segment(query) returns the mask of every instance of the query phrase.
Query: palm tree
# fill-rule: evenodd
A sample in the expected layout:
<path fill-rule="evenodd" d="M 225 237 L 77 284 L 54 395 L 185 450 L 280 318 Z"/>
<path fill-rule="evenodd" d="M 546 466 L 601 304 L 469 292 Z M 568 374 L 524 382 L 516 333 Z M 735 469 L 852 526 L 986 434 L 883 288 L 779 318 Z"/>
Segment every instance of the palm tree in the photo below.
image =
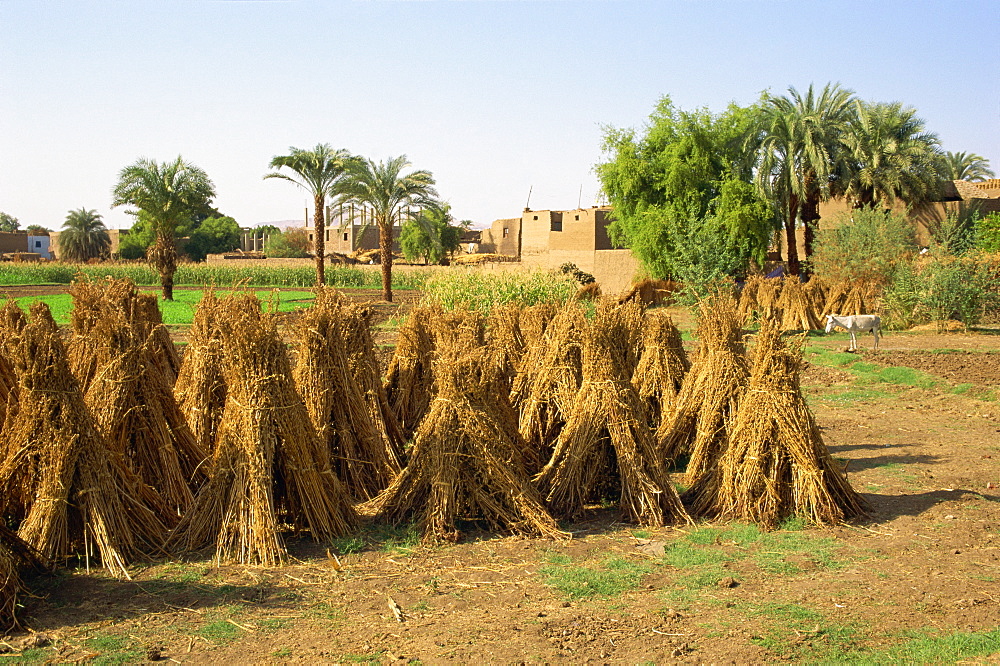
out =
<path fill-rule="evenodd" d="M 160 275 L 163 299 L 173 301 L 173 276 L 176 270 L 177 251 L 175 237 L 178 226 L 191 220 L 194 215 L 205 213 L 216 193 L 212 182 L 205 171 L 179 157 L 175 160 L 161 164 L 144 158 L 122 170 L 115 188 L 113 206 L 130 205 L 136 209 L 128 212 L 144 218 L 156 236 L 148 257 Z"/>
<path fill-rule="evenodd" d="M 759 183 L 779 198 L 786 231 L 789 272 L 794 275 L 800 271 L 795 242 L 796 221 L 800 218 L 805 230 L 804 236 L 806 257 L 811 256 L 819 214 L 818 210 L 820 201 L 830 196 L 830 183 L 836 172 L 836 166 L 843 153 L 841 138 L 850 118 L 853 92 L 829 82 L 817 96 L 811 84 L 804 95 L 791 86 L 788 96 L 768 98 L 769 107 L 765 112 L 765 133 L 761 144 L 762 160 L 758 175 Z"/>
<path fill-rule="evenodd" d="M 916 116 L 916 111 L 897 102 L 872 104 L 856 99 L 849 131 L 844 134 L 844 143 L 848 152 L 841 166 L 844 171 L 836 186 L 857 206 L 890 206 L 897 198 L 911 205 L 927 200 L 937 192 L 939 176 L 938 171 L 940 157 L 937 135 L 925 131 L 924 121 Z"/>
<path fill-rule="evenodd" d="M 946 180 L 961 180 L 976 182 L 997 177 L 995 173 L 989 169 L 989 160 L 977 154 L 961 152 L 954 153 L 947 151 L 941 155 L 939 162 L 939 169 L 941 177 Z"/>
<path fill-rule="evenodd" d="M 83 263 L 92 258 L 100 258 L 108 255 L 111 245 L 111 239 L 99 213 L 95 210 L 80 209 L 69 212 L 58 236 L 58 255 L 63 261 Z"/>
<path fill-rule="evenodd" d="M 393 236 L 393 227 L 402 221 L 404 211 L 412 207 L 422 208 L 436 205 L 437 193 L 433 186 L 435 182 L 430 171 L 418 170 L 403 173 L 411 164 L 404 155 L 377 163 L 369 159 L 356 160 L 349 163 L 349 174 L 345 188 L 345 195 L 348 200 L 370 208 L 379 231 L 384 301 L 392 302 L 391 277 Z"/>
<path fill-rule="evenodd" d="M 314 200 L 314 214 L 315 254 L 317 273 L 316 284 L 321 285 L 325 284 L 325 215 L 326 197 L 340 194 L 348 164 L 355 160 L 345 149 L 335 150 L 328 144 L 318 144 L 315 148 L 308 150 L 290 147 L 288 155 L 273 157 L 269 167 L 276 170 L 265 175 L 264 178 L 279 178 L 293 182 L 310 193 Z M 283 168 L 292 173 L 277 171 Z"/>

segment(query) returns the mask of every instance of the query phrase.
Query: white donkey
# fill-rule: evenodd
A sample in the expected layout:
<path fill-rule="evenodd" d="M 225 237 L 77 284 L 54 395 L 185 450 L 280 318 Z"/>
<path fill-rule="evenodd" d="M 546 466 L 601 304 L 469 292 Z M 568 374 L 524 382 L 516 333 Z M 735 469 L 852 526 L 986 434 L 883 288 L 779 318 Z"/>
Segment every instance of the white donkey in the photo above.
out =
<path fill-rule="evenodd" d="M 827 315 L 827 323 L 825 329 L 825 333 L 830 333 L 836 325 L 846 329 L 850 333 L 851 341 L 850 352 L 857 349 L 856 333 L 871 331 L 874 336 L 874 348 L 877 352 L 879 345 L 879 336 L 881 324 L 879 315 L 851 315 L 847 316 L 839 315 Z"/>

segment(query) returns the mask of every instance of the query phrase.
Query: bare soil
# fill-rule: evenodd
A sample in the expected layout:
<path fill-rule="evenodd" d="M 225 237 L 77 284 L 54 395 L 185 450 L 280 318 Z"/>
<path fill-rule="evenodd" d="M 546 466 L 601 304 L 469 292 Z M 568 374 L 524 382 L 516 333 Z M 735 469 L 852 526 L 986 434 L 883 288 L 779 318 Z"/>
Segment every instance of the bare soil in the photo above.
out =
<path fill-rule="evenodd" d="M 795 527 L 750 539 L 739 537 L 741 526 L 709 524 L 642 531 L 619 522 L 615 511 L 596 507 L 585 521 L 566 525 L 574 537 L 568 541 L 509 538 L 471 528 L 466 539 L 456 545 L 423 547 L 401 529 L 372 525 L 355 539 L 323 544 L 292 540 L 292 564 L 274 569 L 214 565 L 209 555 L 136 567 L 130 582 L 75 568 L 39 578 L 22 614 L 25 629 L 4 639 L 12 659 L 67 662 L 105 659 L 132 662 L 169 659 L 178 663 L 453 663 L 457 662 L 658 663 L 756 663 L 785 660 L 847 660 L 906 643 L 914 636 L 996 631 L 1000 615 L 1000 405 L 989 391 L 1000 388 L 1000 338 L 984 335 L 920 333 L 887 336 L 880 353 L 861 352 L 859 360 L 921 369 L 941 380 L 927 389 L 897 385 L 861 386 L 849 371 L 816 363 L 807 366 L 802 385 L 833 455 L 846 463 L 850 481 L 874 507 L 866 520 L 833 528 Z M 606 594 L 572 595 L 560 590 L 560 572 L 601 569 L 610 562 L 637 571 L 632 584 Z M 810 338 L 809 345 L 842 352 L 846 335 Z M 993 646 L 972 661 L 1000 663 L 1000 646 Z M 29 631 L 44 635 L 45 648 L 21 646 Z M 983 388 L 978 397 L 953 390 L 966 382 Z M 675 556 L 686 548 L 702 558 L 682 562 Z M 956 661 L 955 652 L 916 661 Z"/>

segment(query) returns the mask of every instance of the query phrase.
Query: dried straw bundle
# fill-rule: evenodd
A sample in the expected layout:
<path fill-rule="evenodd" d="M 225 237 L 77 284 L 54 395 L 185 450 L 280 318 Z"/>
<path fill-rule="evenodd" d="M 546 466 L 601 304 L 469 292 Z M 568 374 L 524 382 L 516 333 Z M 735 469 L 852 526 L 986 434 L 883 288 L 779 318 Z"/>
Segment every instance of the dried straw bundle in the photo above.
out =
<path fill-rule="evenodd" d="M 634 352 L 628 341 L 637 315 L 641 320 L 641 306 L 633 303 L 620 306 L 606 306 L 599 309 L 592 324 L 583 332 L 583 382 L 565 427 L 560 434 L 551 459 L 537 476 L 537 482 L 553 514 L 570 518 L 578 516 L 588 502 L 598 500 L 600 492 L 617 487 L 621 509 L 629 519 L 641 524 L 655 526 L 689 521 L 658 452 L 652 433 L 648 427 L 644 404 L 630 381 L 630 357 Z"/>
<path fill-rule="evenodd" d="M 699 306 L 700 314 L 697 332 L 699 339 L 698 355 L 686 377 L 676 400 L 673 418 L 662 423 L 656 435 L 665 459 L 671 461 L 690 453 L 686 477 L 689 485 L 713 466 L 726 445 L 727 434 L 740 399 L 744 393 L 749 374 L 748 364 L 742 342 L 742 321 L 734 299 L 729 294 L 717 294 L 702 301 Z"/>
<path fill-rule="evenodd" d="M 655 430 L 665 418 L 669 419 L 673 414 L 676 398 L 683 384 L 684 377 L 690 368 L 690 362 L 683 346 L 680 332 L 668 316 L 650 312 L 646 316 L 641 355 L 632 378 L 632 382 L 646 406 L 650 427 Z"/>
<path fill-rule="evenodd" d="M 551 301 L 547 301 L 521 308 L 519 313 L 518 326 L 523 342 L 525 355 L 541 340 L 546 329 L 559 310 L 558 304 Z"/>
<path fill-rule="evenodd" d="M 349 361 L 349 346 L 359 319 L 366 323 L 367 317 L 358 316 L 360 308 L 351 304 L 336 290 L 329 288 L 318 288 L 313 306 L 305 311 L 297 330 L 296 340 L 297 358 L 293 376 L 317 433 L 331 453 L 334 469 L 353 497 L 369 499 L 385 488 L 401 469 L 400 459 L 383 426 L 373 418 L 357 373 Z"/>
<path fill-rule="evenodd" d="M 789 346 L 782 342 L 780 327 L 769 321 L 762 324 L 753 353 L 753 369 L 747 394 L 741 403 L 730 436 L 729 446 L 716 467 L 700 478 L 686 495 L 694 514 L 756 523 L 766 528 L 774 528 L 790 516 L 799 516 L 819 524 L 834 524 L 863 515 L 868 509 L 867 502 L 851 488 L 843 472 L 826 449 L 820 432 L 800 390 L 799 377 L 802 365 L 801 338 Z"/>
<path fill-rule="evenodd" d="M 17 626 L 16 613 L 18 606 L 18 599 L 26 591 L 21 576 L 21 572 L 29 568 L 40 568 L 40 564 L 28 545 L 7 528 L 4 524 L 0 521 L 0 629 L 4 629 L 12 625 Z"/>
<path fill-rule="evenodd" d="M 0 437 L 0 448 L 10 456 L 0 466 L 0 515 L 19 523 L 19 536 L 40 554 L 48 565 L 81 553 L 87 561 L 95 554 L 111 572 L 127 577 L 126 564 L 136 552 L 158 550 L 166 530 L 149 506 L 157 502 L 157 496 L 134 476 L 98 430 L 75 377 L 70 372 L 66 350 L 46 304 L 38 302 L 31 307 L 31 319 L 21 332 L 20 345 L 13 360 L 19 379 L 19 398 L 16 411 L 9 412 Z"/>
<path fill-rule="evenodd" d="M 271 566 L 281 563 L 287 556 L 279 530 L 283 524 L 310 531 L 315 539 L 345 535 L 357 522 L 345 489 L 330 468 L 330 455 L 313 428 L 307 411 L 293 384 L 287 350 L 278 333 L 274 315 L 263 313 L 255 296 L 243 294 L 229 297 L 217 323 L 222 333 L 222 367 L 228 389 L 208 479 L 168 540 L 168 546 L 190 551 L 214 544 L 216 560 Z"/>
<path fill-rule="evenodd" d="M 740 320 L 746 325 L 758 318 L 778 316 L 779 311 L 778 304 L 782 287 L 782 280 L 774 278 L 766 278 L 759 275 L 755 275 L 748 278 L 740 294 L 738 307 Z"/>
<path fill-rule="evenodd" d="M 385 377 L 384 386 L 390 406 L 405 440 L 411 437 L 429 407 L 432 381 L 431 360 L 434 344 L 431 332 L 431 321 L 442 312 L 436 308 L 422 306 L 414 309 L 400 327 L 396 346 Z"/>
<path fill-rule="evenodd" d="M 880 311 L 881 289 L 877 283 L 864 280 L 854 280 L 835 284 L 828 289 L 822 313 L 823 318 L 827 315 L 851 315 L 876 313 Z"/>
<path fill-rule="evenodd" d="M 546 328 L 542 337 L 527 353 L 521 371 L 515 378 L 511 391 L 511 403 L 519 409 L 519 432 L 540 460 L 548 459 L 553 445 L 570 414 L 582 380 L 582 335 L 586 322 L 583 309 L 578 303 L 570 302 L 561 308 Z"/>
<path fill-rule="evenodd" d="M 214 446 L 216 433 L 226 400 L 227 389 L 222 370 L 223 342 L 219 321 L 226 310 L 232 308 L 234 296 L 219 299 L 213 289 L 207 289 L 200 300 L 188 333 L 188 342 L 174 388 L 175 399 L 200 448 L 210 453 Z"/>
<path fill-rule="evenodd" d="M 816 308 L 809 294 L 797 277 L 785 278 L 777 304 L 777 308 L 782 312 L 781 326 L 782 330 L 815 330 L 823 327 L 818 314 L 821 308 Z"/>
<path fill-rule="evenodd" d="M 144 483 L 158 491 L 169 511 L 162 519 L 170 524 L 186 510 L 192 499 L 192 487 L 198 487 L 206 480 L 202 466 L 208 452 L 199 446 L 176 402 L 173 392 L 173 370 L 160 335 L 166 329 L 155 319 L 151 321 L 146 302 L 155 305 L 155 296 L 140 294 L 129 280 L 109 280 L 100 282 L 76 282 L 70 290 L 75 303 L 71 317 L 75 333 L 70 344 L 70 362 L 89 378 L 85 394 L 86 403 L 111 448 Z M 168 336 L 169 349 L 174 349 Z"/>
<path fill-rule="evenodd" d="M 106 319 L 113 316 L 132 329 L 133 337 L 145 341 L 149 349 L 148 360 L 157 366 L 157 372 L 167 379 L 169 387 L 174 385 L 180 365 L 179 354 L 163 322 L 154 294 L 140 292 L 131 280 L 107 278 L 100 280 L 92 280 L 84 276 L 78 276 L 69 289 L 73 302 L 70 321 L 73 334 L 69 347 L 71 367 L 86 392 L 105 359 L 97 356 L 91 348 L 90 333 L 97 327 L 107 328 Z"/>
<path fill-rule="evenodd" d="M 501 392 L 508 396 L 526 352 L 526 346 L 521 329 L 521 308 L 514 304 L 506 304 L 495 307 L 491 312 L 486 322 L 488 359 L 496 368 L 501 385 Z"/>
<path fill-rule="evenodd" d="M 474 313 L 450 313 L 434 321 L 434 332 L 438 344 L 434 363 L 435 395 L 428 412 L 417 431 L 409 463 L 388 489 L 365 506 L 365 511 L 395 522 L 418 516 L 425 541 L 456 541 L 460 535 L 455 522 L 460 519 L 486 520 L 493 528 L 515 533 L 549 537 L 566 537 L 546 510 L 520 458 L 524 445 L 518 434 L 511 410 L 498 409 L 497 387 L 500 380 L 483 347 L 484 329 L 482 318 Z"/>

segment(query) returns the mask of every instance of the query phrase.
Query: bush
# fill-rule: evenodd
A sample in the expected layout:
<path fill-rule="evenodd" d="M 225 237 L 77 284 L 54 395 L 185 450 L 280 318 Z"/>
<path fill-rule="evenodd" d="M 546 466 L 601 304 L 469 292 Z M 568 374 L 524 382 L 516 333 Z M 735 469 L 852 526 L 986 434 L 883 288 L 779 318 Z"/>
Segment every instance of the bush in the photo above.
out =
<path fill-rule="evenodd" d="M 976 247 L 985 252 L 996 253 L 1000 253 L 1000 212 L 995 212 L 975 221 L 976 243 Z"/>
<path fill-rule="evenodd" d="M 907 261 L 917 250 L 914 226 L 905 214 L 879 211 L 872 208 L 863 208 L 841 216 L 836 220 L 837 226 L 819 231 L 817 235 L 811 265 L 814 274 L 832 283 L 837 283 L 860 279 L 886 285 L 892 280 L 898 265 Z"/>
<path fill-rule="evenodd" d="M 566 262 L 559 267 L 559 271 L 564 275 L 566 275 L 572 278 L 579 284 L 583 286 L 596 282 L 596 278 L 592 275 L 581 270 L 572 262 Z"/>
<path fill-rule="evenodd" d="M 241 229 L 232 217 L 209 217 L 191 232 L 189 239 L 185 246 L 185 253 L 194 261 L 204 261 L 207 255 L 232 251 L 240 247 Z"/>
<path fill-rule="evenodd" d="M 264 246 L 264 254 L 269 257 L 284 258 L 304 258 L 310 256 L 308 252 L 310 245 L 306 230 L 299 228 L 291 228 L 282 233 L 274 233 L 270 235 Z"/>

